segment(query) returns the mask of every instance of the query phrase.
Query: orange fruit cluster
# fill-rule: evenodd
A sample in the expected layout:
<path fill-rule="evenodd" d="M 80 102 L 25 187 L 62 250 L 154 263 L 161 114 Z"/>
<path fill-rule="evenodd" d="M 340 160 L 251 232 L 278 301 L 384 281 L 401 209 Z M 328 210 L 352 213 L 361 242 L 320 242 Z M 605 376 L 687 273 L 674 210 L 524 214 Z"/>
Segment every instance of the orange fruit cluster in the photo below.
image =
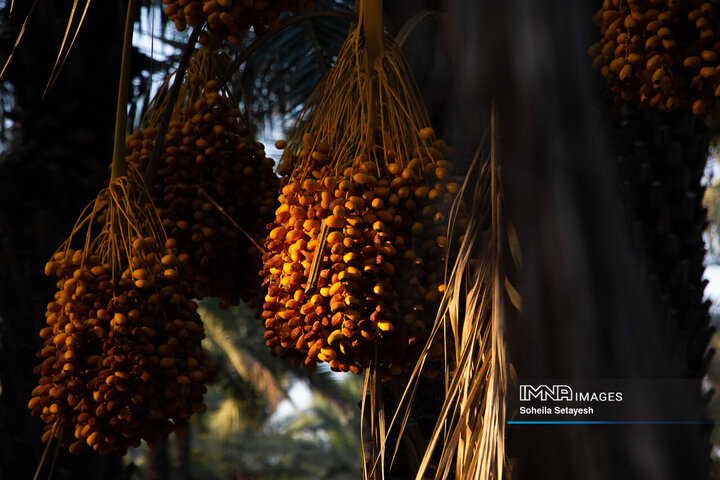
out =
<path fill-rule="evenodd" d="M 45 269 L 46 275 L 59 277 L 54 301 L 48 304 L 46 315 L 47 326 L 40 333 L 46 344 L 37 356 L 43 361 L 34 371 L 41 376 L 29 404 L 31 412 L 46 422 L 44 441 L 49 441 L 53 435 L 74 454 L 87 445 L 103 455 L 113 452 L 123 455 L 129 446 L 139 446 L 141 439 L 152 443 L 174 431 L 182 435 L 192 414 L 204 411 L 203 395 L 206 391 L 203 381 L 211 367 L 204 357 L 201 347 L 203 328 L 188 286 L 183 282 L 176 241 L 169 240 L 163 249 L 152 237 L 134 239 L 132 243 L 130 264 L 114 282 L 112 266 L 86 251 L 70 249 L 56 253 Z"/>
<path fill-rule="evenodd" d="M 298 154 L 306 166 L 293 172 L 279 197 L 280 203 L 266 243 L 263 272 L 267 289 L 262 315 L 266 323 L 265 343 L 278 355 L 289 357 L 311 369 L 319 362 L 328 362 L 333 370 L 358 373 L 376 358 L 380 374 L 385 378 L 407 372 L 414 364 L 428 337 L 441 296 L 447 237 L 446 215 L 459 188 L 457 183 L 447 181 L 447 146 L 439 139 L 425 152 L 433 161 L 415 158 L 405 165 L 391 156 L 386 168 L 365 158 L 338 174 L 329 165 L 334 152 L 328 145 L 316 140 L 312 134 L 305 134 L 303 141 L 305 148 Z M 436 356 L 442 354 L 442 346 L 436 345 L 432 352 Z"/>
<path fill-rule="evenodd" d="M 169 237 L 176 240 L 181 254 L 188 256 L 186 274 L 196 298 L 219 297 L 225 305 L 238 304 L 240 297 L 251 303 L 259 298 L 259 281 L 257 273 L 261 267 L 261 252 L 248 236 L 256 237 L 256 242 L 262 242 L 265 225 L 271 220 L 279 181 L 273 170 L 273 161 L 265 156 L 264 145 L 253 140 L 249 129 L 241 125 L 240 113 L 223 93 L 218 92 L 218 82 L 213 80 L 206 83 L 202 94 L 194 103 L 184 106 L 170 122 L 157 172 L 149 188 L 158 214 Z M 135 132 L 127 138 L 128 160 L 142 171 L 150 158 L 157 131 L 154 127 Z"/>
<path fill-rule="evenodd" d="M 600 70 L 608 85 L 618 100 L 636 102 L 642 107 L 650 107 L 662 111 L 669 111 L 681 107 L 690 107 L 696 115 L 718 114 L 717 99 L 720 94 L 720 0 L 604 0 L 603 5 L 593 19 L 599 25 L 602 39 L 588 50 L 593 59 L 593 65 Z"/>
<path fill-rule="evenodd" d="M 211 33 L 216 35 L 222 40 L 227 39 L 236 44 L 241 44 L 244 35 L 251 27 L 258 33 L 264 32 L 266 28 L 277 28 L 279 15 L 287 11 L 298 12 L 301 6 L 310 12 L 314 7 L 314 1 L 310 0 L 163 0 L 165 6 L 165 13 L 179 31 L 183 31 L 188 25 L 195 27 L 207 22 L 207 30 Z M 200 42 L 207 45 L 208 37 L 206 33 L 200 37 Z"/>

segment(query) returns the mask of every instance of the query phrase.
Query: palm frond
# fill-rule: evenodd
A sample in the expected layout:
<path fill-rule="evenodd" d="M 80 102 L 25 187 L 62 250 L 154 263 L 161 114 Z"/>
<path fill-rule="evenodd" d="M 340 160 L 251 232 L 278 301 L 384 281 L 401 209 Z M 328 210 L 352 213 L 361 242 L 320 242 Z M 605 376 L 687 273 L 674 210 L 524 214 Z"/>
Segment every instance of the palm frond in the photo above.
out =
<path fill-rule="evenodd" d="M 233 397 L 226 397 L 221 402 L 218 408 L 212 414 L 209 420 L 210 431 L 215 435 L 226 440 L 231 438 L 231 436 L 237 433 L 237 429 L 242 425 L 242 418 L 241 414 L 242 410 Z"/>
<path fill-rule="evenodd" d="M 447 479 L 454 467 L 456 479 L 502 479 L 505 459 L 504 445 L 505 403 L 508 375 L 504 336 L 508 302 L 519 304 L 519 295 L 506 276 L 505 256 L 508 243 L 502 204 L 501 175 L 492 150 L 480 167 L 469 226 L 446 289 L 447 304 L 440 314 L 449 322 L 451 339 L 455 347 L 456 368 L 450 372 L 451 364 L 446 367 L 452 381 L 447 389 L 444 405 L 416 478 L 422 478 L 439 442 L 442 446 L 435 475 L 436 479 Z M 475 267 L 471 260 L 477 255 Z"/>
<path fill-rule="evenodd" d="M 31 18 L 36 6 L 37 6 L 39 0 L 34 0 L 30 8 L 16 39 L 14 43 L 10 54 L 6 60 L 0 73 L 0 79 L 2 78 L 10 62 L 13 57 L 18 46 L 26 30 L 28 23 Z M 12 6 L 11 9 L 12 12 Z"/>
<path fill-rule="evenodd" d="M 267 398 L 270 409 L 274 412 L 281 400 L 290 400 L 286 391 L 281 387 L 273 373 L 254 355 L 250 351 L 234 342 L 231 333 L 223 326 L 222 322 L 213 311 L 202 304 L 198 309 L 203 320 L 208 339 L 221 349 L 228 358 L 235 372 L 245 381 L 252 385 L 258 392 L 262 392 Z"/>
<path fill-rule="evenodd" d="M 292 26 L 274 35 L 272 39 L 261 47 L 261 52 L 248 58 L 242 69 L 243 90 L 247 93 L 248 102 L 247 109 L 254 125 L 272 125 L 275 121 L 283 125 L 289 122 L 289 117 L 297 114 L 320 80 L 332 64 L 348 33 L 348 21 L 340 18 L 318 17 Z M 329 10 L 352 13 L 351 2 L 335 0 L 319 0 L 316 5 L 316 10 Z M 239 48 L 247 48 L 246 44 Z"/>
<path fill-rule="evenodd" d="M 63 67 L 76 40 L 77 36 L 86 17 L 91 0 L 86 0 L 73 34 L 68 45 L 68 37 L 77 12 L 77 8 L 79 4 L 79 0 L 75 0 L 68 21 L 66 29 L 57 58 L 44 92 L 45 95 L 48 90 L 54 83 Z"/>
<path fill-rule="evenodd" d="M 396 43 L 402 48 L 408 38 L 419 25 L 433 18 L 439 18 L 440 12 L 433 10 L 424 10 L 417 13 L 412 17 L 408 19 L 398 32 L 395 38 Z"/>

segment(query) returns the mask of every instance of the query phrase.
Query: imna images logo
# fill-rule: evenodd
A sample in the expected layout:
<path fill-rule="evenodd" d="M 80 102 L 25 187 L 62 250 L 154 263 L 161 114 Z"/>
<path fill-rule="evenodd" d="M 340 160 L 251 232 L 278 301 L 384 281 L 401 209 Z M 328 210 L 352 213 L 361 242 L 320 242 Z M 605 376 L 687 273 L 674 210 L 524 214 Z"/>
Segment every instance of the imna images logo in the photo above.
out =
<path fill-rule="evenodd" d="M 561 402 L 565 401 L 574 402 L 623 402 L 623 393 L 619 391 L 575 391 L 569 386 L 565 384 L 555 384 L 551 385 L 545 384 L 534 385 L 520 384 L 520 401 L 525 402 L 529 402 L 535 400 L 543 402 L 551 401 L 556 402 Z"/>
<path fill-rule="evenodd" d="M 537 399 L 541 401 L 573 401 L 573 390 L 567 385 L 536 385 L 538 386 L 524 385 L 520 385 L 520 401 L 530 401 L 534 399 Z"/>

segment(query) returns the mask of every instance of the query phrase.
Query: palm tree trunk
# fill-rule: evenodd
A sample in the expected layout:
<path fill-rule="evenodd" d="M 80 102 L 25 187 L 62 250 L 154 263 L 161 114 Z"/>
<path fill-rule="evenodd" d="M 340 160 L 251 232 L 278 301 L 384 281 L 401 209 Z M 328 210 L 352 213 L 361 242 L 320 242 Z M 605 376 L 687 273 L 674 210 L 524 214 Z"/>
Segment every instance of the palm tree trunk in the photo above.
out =
<path fill-rule="evenodd" d="M 169 443 L 168 439 L 158 440 L 154 447 L 149 449 L 146 454 L 147 472 L 147 480 L 165 480 L 170 478 L 170 469 Z"/>
<path fill-rule="evenodd" d="M 188 480 L 191 478 L 190 447 L 190 426 L 188 426 L 187 433 L 184 437 L 174 436 L 173 441 L 172 477 L 172 480 Z"/>
<path fill-rule="evenodd" d="M 688 357 L 675 355 L 679 344 L 688 345 L 688 340 L 679 338 L 677 326 L 665 322 L 641 271 L 639 257 L 623 219 L 612 141 L 599 100 L 603 90 L 595 87 L 599 74 L 591 69 L 586 50 L 599 34 L 590 19 L 601 3 L 596 0 L 582 2 L 509 0 L 502 2 L 455 0 L 452 4 L 453 39 L 458 60 L 453 71 L 459 95 L 467 100 L 457 117 L 458 128 L 466 128 L 478 139 L 483 133 L 492 103 L 498 116 L 498 157 L 503 173 L 507 217 L 516 225 L 523 255 L 522 276 L 523 312 L 507 334 L 511 360 L 520 379 L 568 379 L 665 377 L 688 371 Z M 611 428 L 577 425 L 573 426 L 508 427 L 508 454 L 517 459 L 517 478 L 536 478 L 538 471 L 545 478 L 561 479 L 650 478 L 706 478 L 708 432 L 699 426 Z M 699 232 L 686 225 L 678 226 L 680 244 L 689 239 L 692 253 L 680 253 L 678 258 L 687 258 L 688 279 L 696 273 Z M 691 330 L 702 329 L 702 313 L 695 311 L 698 299 L 675 310 L 677 318 L 698 318 Z M 702 419 L 702 409 L 698 407 L 699 392 L 688 392 L 682 408 Z M 688 169 L 694 171 L 697 160 L 680 147 L 679 158 L 690 155 Z M 665 144 L 663 152 L 676 147 Z"/>

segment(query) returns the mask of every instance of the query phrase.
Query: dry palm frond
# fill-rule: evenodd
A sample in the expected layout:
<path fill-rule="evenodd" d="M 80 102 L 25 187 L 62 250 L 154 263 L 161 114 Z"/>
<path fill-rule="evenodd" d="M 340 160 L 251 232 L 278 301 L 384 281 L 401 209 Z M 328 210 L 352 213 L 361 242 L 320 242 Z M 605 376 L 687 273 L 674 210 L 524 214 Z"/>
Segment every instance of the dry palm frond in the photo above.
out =
<path fill-rule="evenodd" d="M 447 286 L 430 339 L 406 387 L 400 407 L 389 427 L 393 428 L 399 419 L 399 437 L 392 457 L 397 453 L 408 420 L 410 406 L 418 388 L 419 375 L 425 367 L 431 342 L 438 336 L 444 336 L 446 348 L 446 377 L 445 400 L 416 475 L 417 479 L 428 478 L 431 461 L 435 479 L 501 479 L 504 473 L 505 457 L 504 445 L 505 401 L 509 371 L 505 348 L 504 335 L 507 313 L 513 307 L 520 309 L 520 297 L 508 276 L 520 262 L 515 232 L 503 217 L 501 179 L 500 171 L 492 148 L 489 156 L 482 158 L 479 150 L 462 191 L 472 198 L 470 220 L 464 240 L 455 256 L 456 260 L 447 278 Z M 386 449 L 384 438 L 377 437 L 381 465 Z M 457 208 L 449 223 L 452 230 Z"/>
<path fill-rule="evenodd" d="M 74 0 L 63 37 L 61 45 L 52 70 L 46 86 L 44 94 L 46 94 L 48 89 L 52 86 L 58 75 L 65 63 L 85 19 L 91 0 L 86 0 L 82 9 L 78 8 L 80 4 L 80 0 Z M 24 34 L 28 24 L 37 5 L 40 0 L 35 0 L 31 6 L 15 41 L 11 52 L 0 71 L 0 77 L 1 79 L 10 62 Z M 9 15 L 12 15 L 14 7 L 14 0 L 10 5 Z M 133 6 L 133 16 L 134 14 L 134 4 Z"/>
<path fill-rule="evenodd" d="M 39 1 L 40 0 L 35 0 L 31 6 L 15 41 L 11 52 L 4 64 L 2 70 L 0 70 L 0 77 L 1 79 L 8 66 L 25 32 L 28 23 Z M 12 5 L 10 10 L 12 13 Z"/>
<path fill-rule="evenodd" d="M 439 19 L 440 17 L 440 12 L 435 10 L 425 10 L 417 13 L 413 17 L 406 21 L 395 37 L 396 43 L 401 47 L 403 47 L 408 38 L 418 26 L 419 26 L 424 22 L 434 18 Z"/>
<path fill-rule="evenodd" d="M 49 79 L 44 92 L 45 95 L 49 88 L 53 85 L 66 61 L 73 46 L 87 13 L 91 0 L 86 0 L 73 34 L 68 45 L 68 40 L 70 32 L 78 11 L 79 0 L 75 0 L 73 4 L 59 52 Z M 134 18 L 134 10 L 131 14 L 130 18 Z"/>
<path fill-rule="evenodd" d="M 37 480 L 40 474 L 45 463 L 46 458 L 52 443 L 50 440 L 46 445 L 33 478 L 33 480 Z M 55 433 L 57 429 L 58 423 L 56 421 L 52 428 L 51 435 L 54 438 Z"/>
<path fill-rule="evenodd" d="M 238 433 L 238 427 L 242 425 L 242 405 L 238 400 L 228 396 L 223 399 L 217 409 L 210 418 L 209 423 L 211 433 L 224 440 L 229 440 Z"/>

